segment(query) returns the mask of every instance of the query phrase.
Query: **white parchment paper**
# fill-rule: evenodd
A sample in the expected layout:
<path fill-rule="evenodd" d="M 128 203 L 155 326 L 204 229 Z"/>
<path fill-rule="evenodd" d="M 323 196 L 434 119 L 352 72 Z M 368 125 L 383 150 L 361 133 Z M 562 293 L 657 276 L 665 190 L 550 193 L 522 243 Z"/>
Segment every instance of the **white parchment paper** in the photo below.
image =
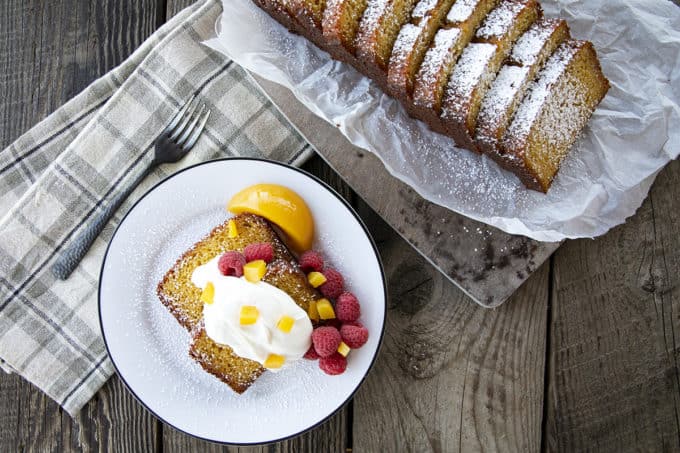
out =
<path fill-rule="evenodd" d="M 291 34 L 248 0 L 223 0 L 224 12 L 218 25 L 218 36 L 205 44 L 225 54 L 250 71 L 287 87 L 313 112 L 338 127 L 351 142 L 372 152 L 380 158 L 389 172 L 411 186 L 423 197 L 459 213 L 514 234 L 522 234 L 541 241 L 557 241 L 567 238 L 599 236 L 631 216 L 641 204 L 659 170 L 680 153 L 680 9 L 668 0 L 600 0 L 596 1 L 546 0 L 542 2 L 546 16 L 566 18 L 575 38 L 592 40 L 612 87 L 562 167 L 547 195 L 528 190 L 511 174 L 502 170 L 486 157 L 455 148 L 451 139 L 430 131 L 425 124 L 410 118 L 398 102 L 383 93 L 376 85 L 347 65 L 335 61 L 304 38 Z"/>

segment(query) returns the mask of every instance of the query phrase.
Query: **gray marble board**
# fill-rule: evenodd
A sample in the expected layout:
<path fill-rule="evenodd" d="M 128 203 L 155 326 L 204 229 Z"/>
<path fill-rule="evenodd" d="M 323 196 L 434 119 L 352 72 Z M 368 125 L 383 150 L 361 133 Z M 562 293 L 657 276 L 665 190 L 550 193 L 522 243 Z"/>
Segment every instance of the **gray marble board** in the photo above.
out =
<path fill-rule="evenodd" d="M 272 101 L 324 159 L 357 193 L 375 211 L 433 265 L 480 305 L 491 308 L 503 303 L 559 247 L 560 243 L 542 243 L 520 236 L 515 236 L 458 214 L 424 199 L 406 184 L 389 174 L 376 156 L 351 144 L 338 129 L 315 115 L 302 105 L 289 90 L 277 84 L 254 76 L 256 81 Z"/>

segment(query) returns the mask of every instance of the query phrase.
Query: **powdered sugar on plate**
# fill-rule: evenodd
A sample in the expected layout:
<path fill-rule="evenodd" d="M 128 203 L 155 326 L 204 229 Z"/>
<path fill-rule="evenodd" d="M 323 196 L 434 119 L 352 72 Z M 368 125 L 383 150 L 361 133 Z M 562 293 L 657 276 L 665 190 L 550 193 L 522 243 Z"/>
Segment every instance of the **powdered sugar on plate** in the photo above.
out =
<path fill-rule="evenodd" d="M 113 362 L 122 378 L 141 401 L 162 420 L 186 432 L 215 441 L 238 443 L 270 442 L 300 433 L 325 419 L 342 406 L 357 388 L 370 368 L 378 348 L 384 324 L 385 310 L 384 280 L 377 254 L 361 224 L 340 200 L 321 185 L 301 172 L 270 162 L 245 159 L 227 159 L 205 163 L 175 174 L 142 198 L 126 217 L 114 235 L 104 263 L 101 280 L 100 307 L 103 334 Z M 327 376 L 320 370 L 316 361 L 300 360 L 285 367 L 278 373 L 263 373 L 245 393 L 238 395 L 228 386 L 203 370 L 188 354 L 190 335 L 158 299 L 156 292 L 157 284 L 184 252 L 232 215 L 223 208 L 231 196 L 245 187 L 263 181 L 286 186 L 303 196 L 315 219 L 316 239 L 314 247 L 319 249 L 330 264 L 342 272 L 348 288 L 362 301 L 362 321 L 370 331 L 369 341 L 361 348 L 350 352 L 346 373 L 339 376 Z"/>

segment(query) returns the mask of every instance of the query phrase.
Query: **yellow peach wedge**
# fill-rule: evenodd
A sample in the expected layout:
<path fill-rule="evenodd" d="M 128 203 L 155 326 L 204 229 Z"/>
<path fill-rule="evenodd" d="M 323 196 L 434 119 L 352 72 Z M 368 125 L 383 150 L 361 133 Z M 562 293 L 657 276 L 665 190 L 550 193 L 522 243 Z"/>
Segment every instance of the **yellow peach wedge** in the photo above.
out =
<path fill-rule="evenodd" d="M 267 268 L 265 260 L 255 260 L 245 264 L 243 268 L 243 273 L 246 280 L 250 282 L 255 283 L 261 281 L 265 274 Z"/>
<path fill-rule="evenodd" d="M 310 284 L 311 285 L 315 288 L 316 288 L 323 284 L 327 281 L 325 276 L 322 273 L 314 271 L 308 274 L 308 280 Z"/>
<path fill-rule="evenodd" d="M 257 322 L 259 315 L 259 311 L 257 307 L 253 306 L 241 306 L 239 322 L 242 325 L 249 325 L 254 324 Z"/>
<path fill-rule="evenodd" d="M 277 369 L 282 367 L 285 361 L 285 357 L 281 355 L 273 354 L 269 354 L 269 355 L 263 364 L 265 368 L 272 369 Z"/>
<path fill-rule="evenodd" d="M 319 316 L 323 320 L 334 319 L 336 316 L 332 305 L 328 299 L 323 298 L 316 301 L 316 306 Z"/>
<path fill-rule="evenodd" d="M 212 282 L 207 282 L 207 283 L 201 294 L 200 299 L 204 303 L 209 305 L 213 303 L 215 290 Z"/>
<path fill-rule="evenodd" d="M 305 251 L 311 249 L 314 233 L 314 224 L 311 212 L 303 199 L 294 191 L 284 186 L 273 184 L 256 184 L 242 190 L 232 197 L 227 206 L 228 210 L 236 214 L 247 212 L 261 216 L 278 226 L 286 235 L 293 249 L 298 252 Z"/>
<path fill-rule="evenodd" d="M 285 333 L 290 333 L 295 322 L 295 319 L 287 315 L 283 315 L 279 320 L 277 323 L 277 328 L 281 331 Z"/>
<path fill-rule="evenodd" d="M 341 342 L 337 350 L 338 353 L 345 357 L 349 354 L 350 350 L 350 347 L 345 343 L 341 341 Z"/>

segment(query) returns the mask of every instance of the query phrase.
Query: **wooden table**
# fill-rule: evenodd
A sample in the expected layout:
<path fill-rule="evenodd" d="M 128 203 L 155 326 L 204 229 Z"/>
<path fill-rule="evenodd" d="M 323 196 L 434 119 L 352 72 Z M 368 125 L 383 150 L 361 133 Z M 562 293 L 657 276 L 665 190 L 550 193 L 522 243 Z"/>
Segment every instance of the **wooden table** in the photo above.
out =
<path fill-rule="evenodd" d="M 487 450 L 516 451 L 561 450 L 635 451 L 680 450 L 680 378 L 678 369 L 680 318 L 680 162 L 673 162 L 660 174 L 647 200 L 630 221 L 596 240 L 568 241 L 531 277 L 512 299 L 496 310 L 480 309 L 423 259 L 317 157 L 305 167 L 333 185 L 356 206 L 373 233 L 385 263 L 390 295 L 385 342 L 376 365 L 353 401 L 321 427 L 292 440 L 253 450 L 294 451 L 454 451 Z M 155 29 L 189 2 L 152 0 L 5 0 L 0 6 L 0 149 L 129 55 Z M 212 451 L 224 448 L 192 439 L 153 418 L 129 393 L 115 376 L 74 420 L 40 392 L 17 376 L 3 374 L 0 378 L 0 451 L 126 450 L 131 451 Z"/>

